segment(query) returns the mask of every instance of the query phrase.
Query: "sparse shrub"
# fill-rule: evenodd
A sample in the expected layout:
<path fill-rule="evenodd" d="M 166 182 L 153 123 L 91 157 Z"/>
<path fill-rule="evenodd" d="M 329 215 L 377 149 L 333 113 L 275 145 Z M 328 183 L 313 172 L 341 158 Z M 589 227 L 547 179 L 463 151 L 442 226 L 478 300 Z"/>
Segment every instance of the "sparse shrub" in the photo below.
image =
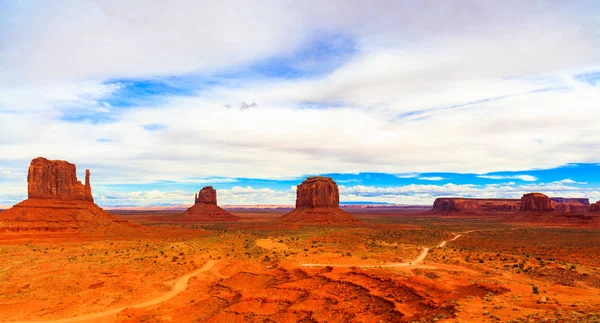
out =
<path fill-rule="evenodd" d="M 539 288 L 537 286 L 533 285 L 532 286 L 532 293 L 535 294 L 539 294 Z"/>

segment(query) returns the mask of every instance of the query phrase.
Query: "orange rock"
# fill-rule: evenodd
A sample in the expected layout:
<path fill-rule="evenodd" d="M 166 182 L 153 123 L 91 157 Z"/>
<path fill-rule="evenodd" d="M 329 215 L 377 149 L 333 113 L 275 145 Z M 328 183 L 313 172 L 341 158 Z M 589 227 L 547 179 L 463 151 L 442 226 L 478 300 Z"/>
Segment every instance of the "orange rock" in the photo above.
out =
<path fill-rule="evenodd" d="M 308 207 L 339 207 L 339 192 L 337 184 L 330 178 L 326 177 L 310 177 L 297 186 L 297 193 L 296 206 L 297 208 Z"/>
<path fill-rule="evenodd" d="M 235 221 L 239 220 L 239 217 L 235 216 L 223 209 L 217 206 L 217 197 L 216 190 L 211 186 L 206 186 L 200 190 L 198 194 L 195 195 L 195 204 L 183 213 L 183 216 L 180 215 L 168 217 L 168 220 L 190 222 L 210 222 L 231 221 Z"/>
<path fill-rule="evenodd" d="M 85 185 L 78 181 L 76 175 L 76 166 L 66 161 L 56 160 L 48 160 L 42 157 L 39 157 L 32 160 L 28 172 L 28 198 L 55 199 L 73 201 L 84 201 L 93 202 L 93 198 L 91 192 L 91 188 L 89 180 L 90 174 L 89 170 L 86 170 L 86 178 Z"/>
<path fill-rule="evenodd" d="M 480 199 L 458 198 L 437 198 L 434 202 L 432 212 L 459 212 L 470 213 L 515 212 L 519 210 L 521 201 L 517 199 Z"/>
<path fill-rule="evenodd" d="M 590 203 L 589 198 L 570 198 L 556 197 L 552 197 L 550 198 L 553 202 L 558 203 L 577 204 L 590 205 Z"/>
<path fill-rule="evenodd" d="M 61 232 L 84 232 L 94 234 L 118 233 L 129 232 L 139 227 L 108 213 L 93 203 L 90 181 L 90 172 L 86 169 L 85 185 L 76 179 L 76 166 L 66 161 L 50 160 L 40 157 L 32 160 L 28 174 L 28 198 L 9 209 L 0 213 L 0 231 L 12 231 L 17 232 L 26 231 Z"/>
<path fill-rule="evenodd" d="M 589 211 L 590 210 L 590 206 L 589 204 L 573 203 L 555 203 L 555 210 L 559 212 L 572 213 L 585 213 Z"/>
<path fill-rule="evenodd" d="M 520 211 L 555 211 L 555 203 L 547 196 L 543 194 L 539 193 L 530 193 L 525 195 L 521 198 L 521 202 Z"/>
<path fill-rule="evenodd" d="M 282 216 L 280 220 L 287 222 L 315 224 L 359 224 L 360 221 L 339 208 L 339 190 L 337 185 L 331 178 L 325 177 L 309 177 L 297 187 L 296 209 Z"/>
<path fill-rule="evenodd" d="M 217 199 L 216 190 L 214 190 L 212 186 L 206 186 L 200 190 L 198 194 L 196 194 L 195 199 L 195 204 L 203 203 L 206 204 L 212 204 L 217 205 Z"/>
<path fill-rule="evenodd" d="M 591 204 L 591 206 L 590 211 L 593 212 L 600 212 L 600 201 L 596 201 L 598 202 Z"/>

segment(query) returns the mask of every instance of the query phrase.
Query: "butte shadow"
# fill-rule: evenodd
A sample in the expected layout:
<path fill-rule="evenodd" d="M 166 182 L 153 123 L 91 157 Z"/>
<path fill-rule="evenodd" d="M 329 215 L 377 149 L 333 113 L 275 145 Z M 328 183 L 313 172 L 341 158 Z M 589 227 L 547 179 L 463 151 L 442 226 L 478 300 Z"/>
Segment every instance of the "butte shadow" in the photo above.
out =
<path fill-rule="evenodd" d="M 135 231 L 139 227 L 105 211 L 94 203 L 90 182 L 90 171 L 86 170 L 85 185 L 76 179 L 76 165 L 66 161 L 58 160 L 48 160 L 42 157 L 32 159 L 28 172 L 28 198 L 9 209 L 0 213 L 0 232 L 65 232 L 78 232 L 94 234 L 101 234 L 124 233 Z"/>
<path fill-rule="evenodd" d="M 339 206 L 339 190 L 337 185 L 331 178 L 325 177 L 310 177 L 297 186 L 297 196 L 295 209 L 276 220 L 285 223 L 304 225 L 360 225 L 362 222 L 342 210 Z"/>

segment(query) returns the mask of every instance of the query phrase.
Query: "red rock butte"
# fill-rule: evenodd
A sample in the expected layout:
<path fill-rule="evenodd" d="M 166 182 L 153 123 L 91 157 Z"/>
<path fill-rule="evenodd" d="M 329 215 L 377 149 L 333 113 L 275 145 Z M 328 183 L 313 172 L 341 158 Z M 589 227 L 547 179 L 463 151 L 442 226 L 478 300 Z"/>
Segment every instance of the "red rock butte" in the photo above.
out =
<path fill-rule="evenodd" d="M 541 211 L 546 212 L 551 211 L 555 211 L 555 203 L 547 196 L 541 193 L 530 193 L 522 196 L 521 200 L 521 204 L 520 211 Z"/>
<path fill-rule="evenodd" d="M 114 215 L 107 213 L 93 202 L 90 180 L 90 172 L 86 169 L 85 185 L 76 179 L 76 166 L 68 162 L 59 160 L 49 160 L 39 157 L 32 160 L 28 172 L 28 198 L 9 209 L 0 213 L 0 231 L 21 231 L 84 232 L 103 234 L 130 231 L 138 227 Z"/>
<path fill-rule="evenodd" d="M 325 177 L 310 177 L 297 186 L 296 208 L 292 211 L 282 216 L 280 220 L 287 222 L 306 224 L 323 225 L 355 225 L 362 222 L 339 208 L 339 190 L 337 185 L 331 178 Z"/>
<path fill-rule="evenodd" d="M 591 204 L 590 211 L 593 212 L 600 212 L 600 201 L 596 201 L 598 202 Z"/>
<path fill-rule="evenodd" d="M 238 221 L 239 217 L 233 215 L 217 205 L 217 194 L 215 189 L 211 186 L 206 186 L 199 191 L 195 196 L 195 204 L 183 213 L 183 216 L 178 216 L 170 217 L 171 220 L 198 222 L 209 222 L 232 221 Z"/>

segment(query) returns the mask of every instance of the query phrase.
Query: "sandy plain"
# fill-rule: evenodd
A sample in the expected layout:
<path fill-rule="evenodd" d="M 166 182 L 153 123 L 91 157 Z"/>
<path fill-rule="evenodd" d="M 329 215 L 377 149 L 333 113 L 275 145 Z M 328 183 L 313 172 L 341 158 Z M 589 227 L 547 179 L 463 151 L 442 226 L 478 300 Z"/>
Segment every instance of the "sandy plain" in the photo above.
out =
<path fill-rule="evenodd" d="M 424 214 L 425 209 L 383 208 L 351 209 L 347 212 L 364 221 L 360 227 L 302 227 L 274 225 L 272 221 L 288 210 L 230 210 L 242 220 L 232 223 L 167 223 L 153 220 L 170 213 L 166 211 L 147 212 L 141 211 L 113 212 L 122 218 L 142 225 L 145 229 L 137 236 L 90 237 L 73 233 L 39 234 L 4 234 L 0 236 L 0 322 L 546 322 L 597 322 L 600 318 L 599 228 L 534 225 L 502 221 L 502 217 L 450 216 Z"/>

